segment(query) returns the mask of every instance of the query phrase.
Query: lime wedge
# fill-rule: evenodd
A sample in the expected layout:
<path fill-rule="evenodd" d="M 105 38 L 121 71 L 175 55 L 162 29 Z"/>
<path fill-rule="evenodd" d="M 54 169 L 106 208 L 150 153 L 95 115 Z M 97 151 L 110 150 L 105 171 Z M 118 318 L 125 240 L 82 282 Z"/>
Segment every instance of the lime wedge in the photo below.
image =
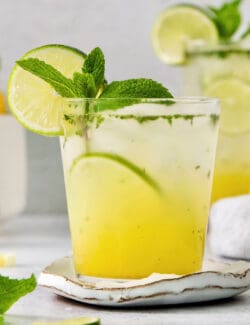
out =
<path fill-rule="evenodd" d="M 8 100 L 11 111 L 22 125 L 33 132 L 49 136 L 58 135 L 63 134 L 61 127 L 62 113 L 62 106 L 65 99 L 57 95 L 54 89 L 46 82 L 30 73 L 15 65 L 12 71 L 9 82 L 8 91 Z M 85 54 L 74 48 L 62 45 L 46 45 L 32 50 L 24 55 L 22 59 L 35 58 L 42 60 L 51 65 L 67 77 L 71 78 L 74 72 L 81 71 L 85 56 Z"/>
<path fill-rule="evenodd" d="M 232 134 L 245 132 L 250 130 L 250 86 L 242 80 L 230 77 L 232 78 L 218 79 L 220 80 L 215 81 L 205 88 L 203 92 L 205 96 L 221 98 L 221 131 Z"/>
<path fill-rule="evenodd" d="M 73 163 L 70 170 L 70 174 L 74 177 L 74 175 L 77 175 L 76 181 L 79 182 L 79 177 L 87 171 L 91 171 L 92 168 L 98 172 L 102 171 L 101 174 L 107 175 L 110 173 L 107 171 L 111 169 L 112 173 L 117 171 L 117 177 L 123 179 L 124 173 L 129 174 L 133 177 L 136 175 L 143 181 L 155 190 L 160 192 L 160 188 L 156 181 L 152 178 L 142 169 L 137 166 L 131 162 L 120 156 L 114 154 L 108 153 L 98 152 L 96 153 L 92 153 L 84 154 L 77 158 Z"/>
<path fill-rule="evenodd" d="M 100 325 L 100 321 L 98 318 L 94 318 L 80 317 L 82 318 L 69 319 L 60 321 L 52 322 L 42 322 L 38 321 L 33 323 L 32 325 Z"/>
<path fill-rule="evenodd" d="M 208 45 L 214 45 L 218 43 L 218 32 L 216 27 L 212 20 L 200 9 L 198 7 L 186 5 L 179 5 L 168 8 L 158 16 L 153 26 L 152 33 L 152 41 L 153 47 L 158 57 L 165 63 L 172 65 L 185 63 L 187 50 L 190 44 L 194 43 Z"/>

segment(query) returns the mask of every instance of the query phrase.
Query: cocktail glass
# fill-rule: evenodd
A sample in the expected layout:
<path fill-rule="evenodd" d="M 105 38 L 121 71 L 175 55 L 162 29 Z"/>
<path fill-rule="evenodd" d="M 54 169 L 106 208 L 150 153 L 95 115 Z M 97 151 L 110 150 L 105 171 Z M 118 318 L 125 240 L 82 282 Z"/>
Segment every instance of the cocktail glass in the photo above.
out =
<path fill-rule="evenodd" d="M 214 182 L 212 196 L 213 201 L 226 197 L 250 193 L 250 88 L 250 48 L 245 48 L 234 45 L 221 45 L 216 48 L 196 49 L 192 49 L 189 54 L 188 64 L 184 68 L 183 75 L 184 75 L 182 95 L 211 96 L 221 98 L 222 109 L 216 160 Z"/>
<path fill-rule="evenodd" d="M 79 99 L 69 100 L 64 107 L 65 115 L 65 137 L 61 137 L 61 145 L 75 268 L 77 274 L 81 275 L 114 278 L 139 278 L 147 276 L 153 272 L 183 274 L 201 270 L 208 217 L 216 147 L 219 115 L 218 99 L 196 98 L 168 99 Z"/>

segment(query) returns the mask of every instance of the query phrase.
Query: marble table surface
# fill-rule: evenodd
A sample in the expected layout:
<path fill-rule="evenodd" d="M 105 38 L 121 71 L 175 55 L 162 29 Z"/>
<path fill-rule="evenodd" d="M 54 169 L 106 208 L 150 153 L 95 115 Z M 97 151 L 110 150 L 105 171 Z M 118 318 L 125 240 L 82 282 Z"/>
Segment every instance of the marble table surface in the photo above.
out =
<path fill-rule="evenodd" d="M 102 325 L 155 325 L 188 324 L 200 324 L 204 325 L 209 324 L 250 324 L 250 290 L 237 297 L 222 301 L 198 304 L 174 306 L 168 306 L 153 308 L 121 309 L 113 308 L 95 307 L 78 303 L 55 295 L 46 289 L 39 287 L 33 292 L 20 300 L 8 311 L 7 315 L 13 320 L 13 324 L 18 324 L 22 320 L 24 316 L 30 318 L 37 317 L 41 319 L 46 318 L 68 318 L 84 316 L 92 316 L 101 318 Z M 31 216 L 22 215 L 15 219 L 11 220 L 5 225 L 0 225 L 0 252 L 12 252 L 16 253 L 17 259 L 17 266 L 9 268 L 0 268 L 0 274 L 15 277 L 28 277 L 32 272 L 38 275 L 43 268 L 54 260 L 63 256 L 67 255 L 71 252 L 67 218 L 66 216 Z M 28 325 L 33 322 L 25 321 L 19 324 Z"/>

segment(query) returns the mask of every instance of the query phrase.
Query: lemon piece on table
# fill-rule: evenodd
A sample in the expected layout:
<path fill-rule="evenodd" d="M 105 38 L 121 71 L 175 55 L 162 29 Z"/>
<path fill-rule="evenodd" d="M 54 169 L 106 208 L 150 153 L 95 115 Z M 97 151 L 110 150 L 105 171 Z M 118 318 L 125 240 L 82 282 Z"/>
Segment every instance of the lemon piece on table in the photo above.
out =
<path fill-rule="evenodd" d="M 5 104 L 4 97 L 1 91 L 0 94 L 0 114 L 3 114 L 7 113 L 6 107 Z"/>
<path fill-rule="evenodd" d="M 8 90 L 8 100 L 11 111 L 22 125 L 33 132 L 48 136 L 63 135 L 62 124 L 63 115 L 62 108 L 65 99 L 57 94 L 51 85 L 29 72 L 16 65 L 15 65 L 10 76 Z M 32 50 L 25 54 L 21 59 L 36 58 L 52 66 L 63 74 L 66 78 L 72 78 L 74 72 L 80 72 L 86 55 L 82 52 L 74 48 L 63 45 L 46 45 Z"/>
<path fill-rule="evenodd" d="M 16 255 L 12 253 L 0 253 L 0 267 L 4 267 L 15 266 L 16 264 Z"/>
<path fill-rule="evenodd" d="M 206 96 L 219 98 L 221 101 L 221 117 L 220 128 L 222 132 L 228 133 L 232 134 L 245 132 L 250 130 L 250 85 L 239 79 L 231 77 L 227 77 L 229 78 L 215 80 L 208 86 L 203 90 L 203 94 Z"/>
<path fill-rule="evenodd" d="M 218 43 L 218 32 L 214 23 L 206 13 L 197 7 L 189 5 L 179 5 L 170 7 L 163 11 L 156 19 L 152 29 L 152 45 L 158 57 L 165 63 L 172 65 L 185 63 L 188 47 L 193 43 L 203 44 L 209 46 L 214 45 Z"/>

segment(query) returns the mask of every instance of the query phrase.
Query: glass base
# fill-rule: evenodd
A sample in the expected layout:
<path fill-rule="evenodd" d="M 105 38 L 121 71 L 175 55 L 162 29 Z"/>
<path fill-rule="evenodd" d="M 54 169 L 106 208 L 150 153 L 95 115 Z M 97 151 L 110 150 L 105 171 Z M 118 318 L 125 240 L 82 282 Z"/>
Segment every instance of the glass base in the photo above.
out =
<path fill-rule="evenodd" d="M 93 283 L 93 284 L 97 282 L 111 280 L 109 281 L 120 283 L 124 283 L 122 282 L 133 280 L 137 280 L 135 279 L 124 279 L 110 278 L 100 277 L 88 276 L 76 273 L 76 276 L 79 281 L 84 282 Z"/>

